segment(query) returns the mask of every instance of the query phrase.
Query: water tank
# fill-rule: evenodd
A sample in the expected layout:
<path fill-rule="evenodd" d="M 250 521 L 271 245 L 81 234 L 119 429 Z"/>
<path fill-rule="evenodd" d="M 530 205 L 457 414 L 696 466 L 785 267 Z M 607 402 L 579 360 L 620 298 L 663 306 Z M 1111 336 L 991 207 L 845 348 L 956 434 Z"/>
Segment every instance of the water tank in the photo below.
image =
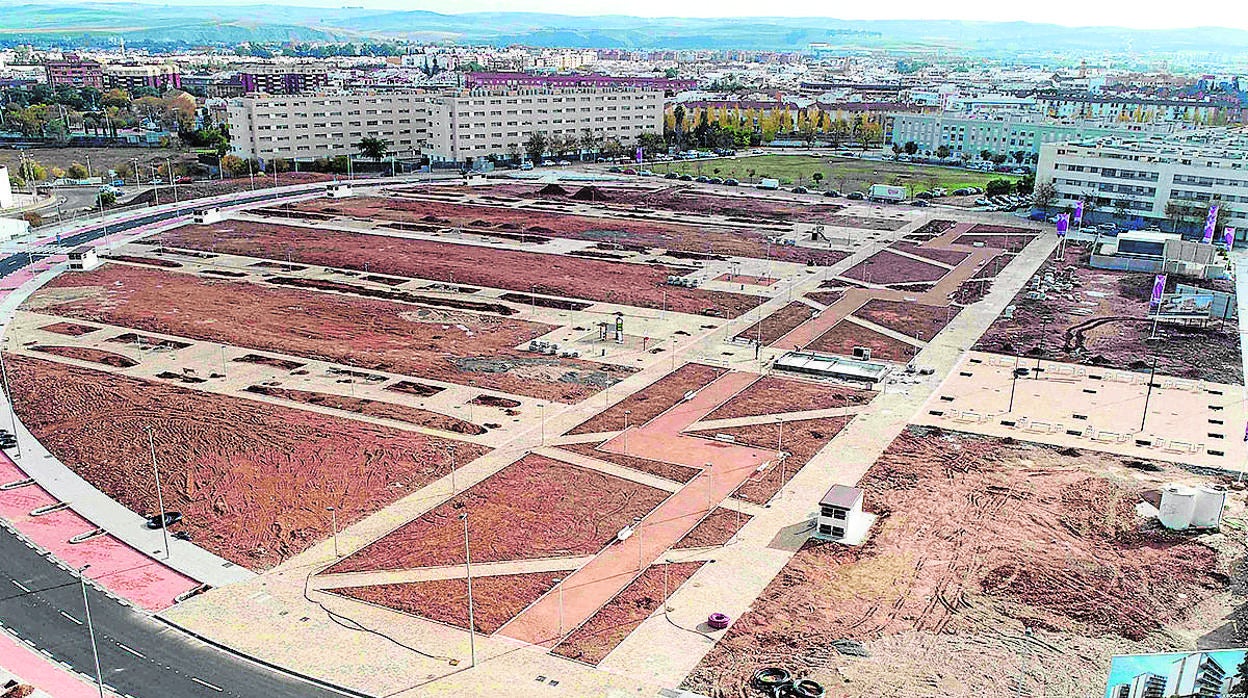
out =
<path fill-rule="evenodd" d="M 1225 487 L 1218 485 L 1205 485 L 1197 488 L 1194 509 L 1191 520 L 1191 526 L 1201 528 L 1219 528 L 1227 492 Z"/>
<path fill-rule="evenodd" d="M 1171 484 L 1161 488 L 1161 503 L 1158 518 L 1162 525 L 1173 530 L 1182 530 L 1187 528 L 1191 525 L 1196 501 L 1197 491 L 1193 488 L 1187 486 Z"/>

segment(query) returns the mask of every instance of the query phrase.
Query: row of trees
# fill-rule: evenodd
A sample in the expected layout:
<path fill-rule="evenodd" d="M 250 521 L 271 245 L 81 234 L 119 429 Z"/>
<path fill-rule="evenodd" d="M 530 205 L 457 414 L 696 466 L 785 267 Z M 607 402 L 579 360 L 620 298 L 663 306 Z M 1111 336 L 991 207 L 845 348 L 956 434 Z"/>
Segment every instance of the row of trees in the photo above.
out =
<path fill-rule="evenodd" d="M 149 88 L 136 92 L 137 97 L 124 90 L 116 89 L 101 93 L 91 88 L 76 90 L 52 90 L 43 85 L 28 90 L 4 92 L 4 106 L 0 113 L 0 129 L 19 132 L 27 138 L 51 139 L 57 142 L 67 141 L 71 132 L 82 132 L 102 138 L 116 138 L 119 129 L 133 128 L 145 124 L 181 133 L 195 131 L 197 102 L 194 97 L 180 90 L 172 90 L 162 95 Z M 75 95 L 75 99 L 64 99 L 69 94 Z M 217 130 L 218 135 L 224 135 L 224 130 Z"/>
<path fill-rule="evenodd" d="M 883 142 L 883 127 L 862 113 L 850 118 L 837 117 L 835 113 L 821 110 L 815 106 L 802 109 L 765 109 L 711 106 L 689 110 L 679 103 L 665 116 L 665 136 L 672 145 L 681 150 L 690 147 L 723 147 L 757 145 L 785 137 L 807 142 L 826 141 L 834 148 L 851 143 L 868 148 Z"/>
<path fill-rule="evenodd" d="M 510 162 L 519 162 L 522 154 L 533 162 L 540 162 L 548 155 L 556 158 L 599 156 L 614 158 L 624 157 L 632 153 L 636 147 L 643 148 L 647 156 L 660 152 L 666 152 L 667 144 L 662 135 L 655 133 L 643 133 L 632 143 L 625 143 L 612 136 L 607 136 L 589 129 L 583 129 L 579 135 L 571 134 L 547 134 L 540 132 L 532 132 L 521 146 L 512 145 L 508 147 L 507 157 Z"/>
<path fill-rule="evenodd" d="M 992 162 L 999 165 L 1012 161 L 1018 165 L 1033 164 L 1038 161 L 1038 154 L 1022 150 L 1017 150 L 1006 153 L 996 153 L 990 150 L 984 149 L 978 153 L 979 159 L 986 162 Z M 895 157 L 904 154 L 912 156 L 920 154 L 920 147 L 913 141 L 908 141 L 903 144 L 894 143 L 891 148 Z M 925 151 L 921 154 L 929 157 L 933 156 L 939 159 L 948 159 L 954 156 L 955 152 L 947 145 L 942 144 L 933 151 Z M 959 151 L 956 157 L 966 163 L 973 157 L 972 153 Z"/>

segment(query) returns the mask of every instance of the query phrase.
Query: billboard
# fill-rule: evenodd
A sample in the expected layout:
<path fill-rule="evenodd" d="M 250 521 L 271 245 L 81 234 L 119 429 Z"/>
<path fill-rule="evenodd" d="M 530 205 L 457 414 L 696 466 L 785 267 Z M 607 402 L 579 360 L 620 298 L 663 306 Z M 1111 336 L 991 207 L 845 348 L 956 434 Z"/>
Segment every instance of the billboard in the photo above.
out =
<path fill-rule="evenodd" d="M 1197 319 L 1208 318 L 1212 316 L 1214 296 L 1210 295 L 1184 294 L 1165 294 L 1153 308 L 1151 312 L 1156 318 L 1163 319 Z"/>
<path fill-rule="evenodd" d="M 1120 655 L 1112 657 L 1104 698 L 1117 698 L 1143 696 L 1227 696 L 1241 695 L 1240 668 L 1245 662 L 1246 652 L 1243 648 L 1154 654 Z"/>

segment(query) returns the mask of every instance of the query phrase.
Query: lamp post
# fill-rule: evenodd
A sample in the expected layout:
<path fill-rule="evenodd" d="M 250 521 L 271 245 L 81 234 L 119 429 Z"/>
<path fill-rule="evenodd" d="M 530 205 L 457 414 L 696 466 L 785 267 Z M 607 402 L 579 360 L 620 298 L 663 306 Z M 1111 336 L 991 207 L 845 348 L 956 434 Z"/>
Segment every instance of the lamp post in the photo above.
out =
<path fill-rule="evenodd" d="M 1147 417 L 1147 411 L 1151 397 L 1151 393 L 1154 385 L 1155 374 L 1158 363 L 1158 355 L 1154 353 L 1153 362 L 1150 371 L 1148 383 L 1141 421 L 1140 430 L 1143 433 Z"/>
<path fill-rule="evenodd" d="M 558 586 L 558 635 L 561 640 L 564 633 L 564 606 L 563 583 L 567 578 L 556 578 L 553 580 Z"/>
<path fill-rule="evenodd" d="M 466 511 L 459 516 L 463 523 L 466 573 L 468 596 L 468 627 L 470 635 L 470 666 L 475 667 L 476 658 L 475 649 L 475 635 L 474 604 L 472 584 L 468 520 L 468 515 Z"/>
<path fill-rule="evenodd" d="M 628 426 L 629 417 L 631 414 L 631 410 L 625 410 L 624 415 L 624 429 L 622 433 L 623 437 L 623 445 L 624 455 L 628 455 Z"/>
<path fill-rule="evenodd" d="M 97 645 L 91 615 L 84 572 L 92 565 L 88 564 L 78 569 L 78 574 L 80 581 L 83 599 L 85 615 L 85 620 L 87 625 L 92 651 L 96 676 L 98 692 L 100 698 L 105 698 L 101 667 Z"/>
<path fill-rule="evenodd" d="M 145 429 L 148 436 L 151 459 L 157 493 L 161 528 L 164 541 L 166 559 L 170 558 L 170 545 L 168 533 L 168 526 L 166 520 L 160 476 L 157 466 L 156 455 L 154 445 L 154 431 L 151 426 L 146 426 Z"/>
<path fill-rule="evenodd" d="M 16 444 L 16 453 L 19 460 L 22 458 L 20 440 L 17 436 L 15 409 L 12 393 L 9 389 L 9 383 L 7 377 L 7 368 L 4 362 L 3 356 L 3 352 L 0 352 L 0 378 L 2 378 L 4 383 L 4 391 L 9 404 L 12 430 Z M 5 343 L 7 344 L 7 337 Z"/>
<path fill-rule="evenodd" d="M 332 506 L 326 508 L 331 514 L 332 538 L 334 555 L 335 559 L 340 558 L 338 539 L 338 527 L 336 517 L 336 508 Z"/>
<path fill-rule="evenodd" d="M 1046 329 L 1051 318 L 1047 316 L 1041 320 L 1041 331 L 1039 340 L 1036 369 L 1035 367 L 1036 374 L 1033 379 L 1038 380 L 1041 367 L 1041 360 L 1044 350 L 1044 342 Z"/>

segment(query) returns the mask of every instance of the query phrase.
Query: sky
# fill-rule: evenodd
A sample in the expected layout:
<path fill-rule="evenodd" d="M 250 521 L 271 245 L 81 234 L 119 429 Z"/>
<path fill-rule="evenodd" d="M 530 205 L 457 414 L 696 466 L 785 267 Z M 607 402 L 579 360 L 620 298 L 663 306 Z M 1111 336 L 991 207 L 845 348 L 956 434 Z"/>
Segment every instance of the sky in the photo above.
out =
<path fill-rule="evenodd" d="M 831 17 L 850 20 L 887 19 L 1010 21 L 1040 22 L 1071 26 L 1115 26 L 1139 29 L 1168 29 L 1193 26 L 1215 26 L 1248 30 L 1248 4 L 1234 0 L 1215 0 L 1199 4 L 1203 11 L 1196 13 L 1179 11 L 1180 5 L 1136 0 L 1048 0 L 1044 2 L 1004 2 L 1000 0 L 960 0 L 956 2 L 933 2 L 929 0 L 892 0 L 886 3 L 831 3 L 826 0 L 791 0 L 781 3 L 761 4 L 756 0 L 686 0 L 676 5 L 669 0 L 633 0 L 623 5 L 604 3 L 600 0 L 404 0 L 218 0 L 139 0 L 161 4 L 201 5 L 212 4 L 248 5 L 259 4 L 278 4 L 324 7 L 361 7 L 391 10 L 426 10 L 444 13 L 489 12 L 536 12 L 592 16 L 611 13 L 643 17 L 683 16 L 688 17 L 755 17 L 760 15 L 794 17 Z"/>

